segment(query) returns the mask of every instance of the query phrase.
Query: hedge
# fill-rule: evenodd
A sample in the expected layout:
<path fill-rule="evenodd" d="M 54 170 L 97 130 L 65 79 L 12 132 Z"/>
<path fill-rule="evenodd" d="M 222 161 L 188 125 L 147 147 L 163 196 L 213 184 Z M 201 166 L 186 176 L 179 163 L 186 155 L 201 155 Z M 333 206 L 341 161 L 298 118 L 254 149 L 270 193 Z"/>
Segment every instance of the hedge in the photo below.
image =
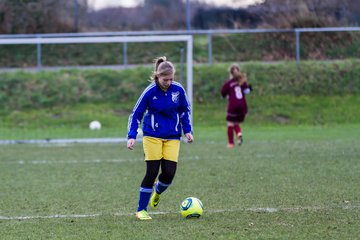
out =
<path fill-rule="evenodd" d="M 152 69 L 151 67 L 138 67 L 133 69 L 119 70 L 100 69 L 94 70 L 68 70 L 29 72 L 21 71 L 0 73 L 0 110 L 6 111 L 57 106 L 81 103 L 102 103 L 106 102 L 121 103 L 135 101 L 148 84 Z M 270 63 L 249 62 L 240 65 L 241 70 L 247 74 L 248 78 L 254 89 L 254 94 L 262 96 L 271 95 L 320 96 L 347 95 L 360 93 L 360 60 L 351 60 L 324 62 L 311 62 L 303 61 L 299 66 L 294 62 Z M 209 65 L 194 65 L 194 75 L 193 79 L 194 101 L 200 103 L 217 101 L 220 97 L 219 91 L 221 86 L 228 76 L 228 68 L 231 63 Z M 179 66 L 175 79 L 179 79 Z"/>

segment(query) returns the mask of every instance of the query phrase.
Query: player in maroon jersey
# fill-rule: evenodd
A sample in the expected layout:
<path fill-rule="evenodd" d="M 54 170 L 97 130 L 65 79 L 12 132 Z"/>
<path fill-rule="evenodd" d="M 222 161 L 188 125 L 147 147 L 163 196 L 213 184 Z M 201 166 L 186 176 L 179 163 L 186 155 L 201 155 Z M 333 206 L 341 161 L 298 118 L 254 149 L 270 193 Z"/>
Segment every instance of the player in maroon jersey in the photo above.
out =
<path fill-rule="evenodd" d="M 248 110 L 245 95 L 252 91 L 251 85 L 248 84 L 246 75 L 242 73 L 237 65 L 233 64 L 230 68 L 230 79 L 226 81 L 222 87 L 221 92 L 222 97 L 228 97 L 227 113 L 226 118 L 227 122 L 228 148 L 234 147 L 234 131 L 235 131 L 237 139 L 239 145 L 241 145 L 243 141 L 242 132 L 240 127 L 240 123 L 244 122 Z"/>

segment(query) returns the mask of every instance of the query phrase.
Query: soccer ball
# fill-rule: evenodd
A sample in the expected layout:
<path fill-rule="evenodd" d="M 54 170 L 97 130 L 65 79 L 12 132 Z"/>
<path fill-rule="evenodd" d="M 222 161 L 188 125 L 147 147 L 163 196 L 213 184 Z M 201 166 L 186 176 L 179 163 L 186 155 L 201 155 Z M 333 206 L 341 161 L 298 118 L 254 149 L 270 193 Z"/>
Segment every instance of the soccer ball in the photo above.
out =
<path fill-rule="evenodd" d="M 89 128 L 92 130 L 97 130 L 101 129 L 101 123 L 100 122 L 95 120 L 96 121 L 91 121 L 89 125 Z"/>
<path fill-rule="evenodd" d="M 181 204 L 180 209 L 182 216 L 188 219 L 191 218 L 198 218 L 202 215 L 203 211 L 204 208 L 202 203 L 198 198 L 192 197 L 187 197 L 187 198 L 183 200 Z"/>

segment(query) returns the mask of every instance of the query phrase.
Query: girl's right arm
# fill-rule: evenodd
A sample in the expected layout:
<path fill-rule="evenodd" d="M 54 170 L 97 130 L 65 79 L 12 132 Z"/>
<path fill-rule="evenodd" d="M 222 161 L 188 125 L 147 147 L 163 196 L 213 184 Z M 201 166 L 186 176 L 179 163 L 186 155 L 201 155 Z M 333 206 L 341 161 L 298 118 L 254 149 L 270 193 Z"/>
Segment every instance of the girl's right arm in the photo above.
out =
<path fill-rule="evenodd" d="M 229 87 L 228 81 L 227 80 L 223 86 L 222 85 L 221 92 L 221 96 L 224 98 L 228 95 Z"/>
<path fill-rule="evenodd" d="M 141 122 L 145 111 L 146 111 L 147 107 L 147 98 L 145 92 L 143 92 L 143 93 L 140 97 L 135 105 L 132 112 L 129 117 L 128 124 L 128 139 L 136 139 L 137 134 L 137 130 Z"/>

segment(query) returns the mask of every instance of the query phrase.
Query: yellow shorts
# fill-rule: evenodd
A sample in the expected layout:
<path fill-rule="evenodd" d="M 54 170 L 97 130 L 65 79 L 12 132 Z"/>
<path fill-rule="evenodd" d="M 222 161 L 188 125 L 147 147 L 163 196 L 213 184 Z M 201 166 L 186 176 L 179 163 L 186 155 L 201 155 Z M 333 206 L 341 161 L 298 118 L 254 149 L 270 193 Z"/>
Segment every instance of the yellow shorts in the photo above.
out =
<path fill-rule="evenodd" d="M 145 161 L 150 160 L 159 160 L 163 158 L 167 160 L 173 161 L 176 162 L 178 161 L 179 152 L 180 148 L 180 140 L 167 140 L 151 137 L 143 137 L 143 145 L 145 156 Z"/>

